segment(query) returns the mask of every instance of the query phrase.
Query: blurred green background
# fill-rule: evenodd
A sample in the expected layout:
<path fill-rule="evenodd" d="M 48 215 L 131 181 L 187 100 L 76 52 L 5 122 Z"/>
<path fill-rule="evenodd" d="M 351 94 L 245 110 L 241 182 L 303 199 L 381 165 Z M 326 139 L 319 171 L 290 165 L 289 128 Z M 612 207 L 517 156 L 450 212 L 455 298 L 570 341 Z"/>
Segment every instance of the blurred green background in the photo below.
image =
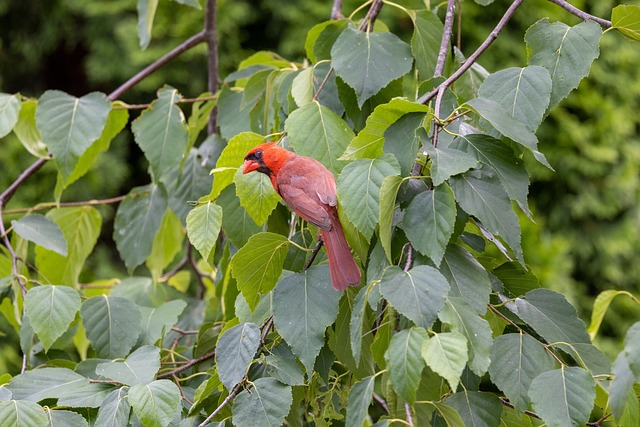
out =
<path fill-rule="evenodd" d="M 543 286 L 562 292 L 577 307 L 582 318 L 588 322 L 594 297 L 605 289 L 628 290 L 638 296 L 640 285 L 640 114 L 640 45 L 613 32 L 603 35 L 600 58 L 593 65 L 590 76 L 543 123 L 538 132 L 540 147 L 556 170 L 555 174 L 532 164 L 530 201 L 536 223 L 522 217 L 525 258 Z M 136 0 L 0 0 L 0 91 L 38 97 L 47 89 L 58 89 L 79 96 L 95 90 L 107 93 L 188 37 L 202 30 L 202 11 L 167 0 L 160 1 L 149 47 L 144 51 L 138 46 Z M 221 79 L 236 68 L 240 61 L 257 50 L 271 50 L 292 61 L 303 62 L 306 31 L 330 17 L 331 0 L 309 0 L 285 3 L 279 0 L 218 0 L 218 24 Z M 64 192 L 62 201 L 96 199 L 125 194 L 133 186 L 149 183 L 145 160 L 127 130 L 121 134 L 91 173 Z M 576 25 L 579 20 L 546 0 L 527 1 L 479 63 L 490 72 L 511 66 L 526 66 L 526 52 L 523 39 L 526 29 L 541 17 Z M 149 103 L 163 84 L 175 86 L 184 96 L 195 97 L 206 90 L 206 67 L 205 46 L 199 46 L 176 59 L 123 96 L 124 102 Z M 511 1 L 498 0 L 486 8 L 466 0 L 462 2 L 461 49 L 467 56 L 483 41 Z M 104 220 L 102 240 L 89 260 L 82 281 L 124 276 L 126 272 L 110 240 L 114 206 L 101 207 Z M 640 309 L 625 298 L 615 300 L 605 319 L 597 344 L 608 354 L 621 347 L 621 338 L 629 325 L 640 317 Z M 4 189 L 34 160 L 12 134 L 0 140 L 0 189 Z M 52 166 L 47 166 L 22 187 L 7 208 L 18 208 L 52 200 L 55 175 Z M 15 372 L 19 365 L 18 336 L 0 315 L 0 372 Z M 379 18 L 406 41 L 411 38 L 412 22 L 400 9 L 386 5 Z M 610 19 L 610 10 L 621 2 L 603 0 L 573 1 L 574 5 L 600 17 Z M 396 1 L 406 8 L 436 7 L 437 1 Z M 360 1 L 344 0 L 343 13 L 348 14 L 360 5 Z M 637 0 L 623 3 L 639 4 Z"/>

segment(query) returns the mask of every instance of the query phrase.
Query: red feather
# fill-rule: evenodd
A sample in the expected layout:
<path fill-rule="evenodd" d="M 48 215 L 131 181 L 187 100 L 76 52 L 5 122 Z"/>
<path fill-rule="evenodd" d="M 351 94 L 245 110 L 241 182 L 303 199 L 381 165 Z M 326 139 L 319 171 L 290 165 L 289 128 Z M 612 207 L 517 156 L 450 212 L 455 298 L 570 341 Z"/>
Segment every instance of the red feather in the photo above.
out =
<path fill-rule="evenodd" d="M 245 157 L 243 172 L 248 173 L 256 170 L 269 176 L 274 188 L 290 208 L 303 219 L 320 228 L 328 256 L 332 285 L 335 290 L 343 291 L 350 285 L 358 285 L 362 277 L 346 239 L 337 212 L 336 186 L 334 176 L 326 167 L 316 160 L 308 157 L 297 155 L 272 143 L 266 143 L 253 148 Z"/>

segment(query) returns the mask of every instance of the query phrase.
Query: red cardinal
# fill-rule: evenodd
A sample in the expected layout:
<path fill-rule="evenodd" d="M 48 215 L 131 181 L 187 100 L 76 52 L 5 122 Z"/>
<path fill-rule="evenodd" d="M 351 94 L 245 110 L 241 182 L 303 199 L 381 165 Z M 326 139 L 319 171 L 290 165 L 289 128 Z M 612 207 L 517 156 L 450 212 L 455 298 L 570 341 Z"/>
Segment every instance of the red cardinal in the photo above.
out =
<path fill-rule="evenodd" d="M 361 274 L 348 245 L 337 212 L 336 184 L 333 174 L 323 165 L 315 159 L 299 155 L 277 146 L 275 142 L 261 144 L 249 151 L 245 158 L 243 169 L 244 174 L 257 170 L 269 176 L 274 188 L 290 208 L 303 219 L 320 228 L 328 256 L 332 285 L 335 290 L 343 291 L 350 285 L 359 285 Z"/>

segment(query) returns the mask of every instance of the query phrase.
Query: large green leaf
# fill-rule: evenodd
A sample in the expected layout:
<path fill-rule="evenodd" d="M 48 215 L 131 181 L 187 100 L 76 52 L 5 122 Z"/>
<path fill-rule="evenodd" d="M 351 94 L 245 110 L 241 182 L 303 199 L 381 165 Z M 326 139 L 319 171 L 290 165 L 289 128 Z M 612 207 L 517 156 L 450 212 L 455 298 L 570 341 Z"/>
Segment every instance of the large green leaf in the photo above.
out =
<path fill-rule="evenodd" d="M 176 385 L 170 380 L 157 380 L 145 385 L 137 384 L 130 388 L 128 395 L 129 403 L 140 420 L 145 426 L 162 427 L 166 427 L 174 418 L 179 413 L 181 398 L 180 391 Z"/>
<path fill-rule="evenodd" d="M 495 339 L 491 351 L 491 364 L 489 368 L 489 373 L 493 382 L 505 395 L 516 410 L 521 411 L 527 408 L 530 403 L 530 399 L 528 394 L 531 383 L 537 376 L 554 368 L 554 360 L 539 341 L 523 333 L 513 333 L 500 336 Z"/>
<path fill-rule="evenodd" d="M 35 402 L 50 398 L 58 398 L 69 392 L 89 383 L 88 379 L 66 368 L 54 368 L 46 367 L 31 371 L 27 371 L 14 377 L 9 384 L 8 389 L 12 392 L 14 400 L 25 400 Z"/>
<path fill-rule="evenodd" d="M 413 21 L 414 29 L 411 41 L 411 49 L 416 62 L 416 67 L 422 81 L 429 78 L 433 77 L 440 44 L 442 39 L 443 25 L 440 19 L 437 15 L 428 10 L 422 10 L 418 11 L 410 10 L 409 15 Z"/>
<path fill-rule="evenodd" d="M 420 381 L 422 371 L 425 366 L 425 361 L 421 354 L 423 344 L 428 338 L 427 332 L 423 328 L 417 327 L 413 327 L 409 329 L 402 330 L 393 336 L 385 353 L 385 358 L 386 364 L 394 391 L 403 399 L 412 405 L 415 402 L 417 389 Z"/>
<path fill-rule="evenodd" d="M 17 95 L 8 94 L 4 93 L 0 93 L 0 138 L 2 138 L 11 132 L 18 120 L 21 108 L 21 102 Z"/>
<path fill-rule="evenodd" d="M 182 96 L 175 89 L 170 87 L 164 87 L 157 92 L 158 97 L 133 123 L 131 127 L 134 134 L 135 141 L 141 148 L 149 162 L 152 174 L 156 182 L 160 180 L 166 172 L 170 171 L 175 165 L 181 163 L 188 143 L 188 131 L 183 113 L 176 104 Z"/>
<path fill-rule="evenodd" d="M 341 158 L 347 160 L 354 160 L 362 158 L 375 158 L 382 155 L 385 142 L 385 133 L 389 127 L 405 115 L 411 113 L 426 113 L 430 111 L 430 107 L 400 98 L 395 98 L 388 102 L 377 106 L 374 110 L 367 118 L 365 127 L 360 131 L 356 137 L 352 139 Z"/>
<path fill-rule="evenodd" d="M 137 5 L 138 20 L 137 27 L 138 36 L 141 49 L 146 49 L 150 43 L 153 24 L 159 0 L 138 0 Z"/>
<path fill-rule="evenodd" d="M 630 368 L 623 350 L 618 356 L 613 364 L 611 372 L 614 376 L 609 389 L 609 402 L 613 414 L 618 424 L 622 426 L 626 425 L 633 426 L 637 425 L 640 417 L 639 404 L 636 394 L 633 387 L 635 380 L 634 375 Z M 625 418 L 630 421 L 635 419 L 635 423 L 632 422 L 624 423 Z"/>
<path fill-rule="evenodd" d="M 348 26 L 349 19 L 339 19 L 326 21 L 316 25 L 309 30 L 305 43 L 305 51 L 312 64 L 322 60 L 330 59 L 331 55 L 331 49 L 336 40 L 341 33 Z"/>
<path fill-rule="evenodd" d="M 273 314 L 276 327 L 278 331 L 304 365 L 309 379 L 313 371 L 314 362 L 324 343 L 325 329 L 335 321 L 339 308 L 339 301 L 342 294 L 333 290 L 331 286 L 328 266 L 313 266 L 304 273 L 293 274 L 280 281 L 274 290 L 273 299 Z"/>
<path fill-rule="evenodd" d="M 41 406 L 33 402 L 20 400 L 8 400 L 10 401 L 0 402 L 0 427 L 39 427 L 46 426 L 48 421 L 45 412 Z"/>
<path fill-rule="evenodd" d="M 262 230 L 262 227 L 258 226 L 244 208 L 240 204 L 239 198 L 236 196 L 235 185 L 231 185 L 224 189 L 216 202 L 223 208 L 222 227 L 227 236 L 236 247 L 243 247 L 251 237 Z"/>
<path fill-rule="evenodd" d="M 549 343 L 562 342 L 571 344 L 578 343 L 591 343 L 585 324 L 578 316 L 576 310 L 566 299 L 563 295 L 547 289 L 540 288 L 528 292 L 524 297 L 507 304 L 508 308 L 530 326 Z"/>
<path fill-rule="evenodd" d="M 208 259 L 211 252 L 216 242 L 221 229 L 223 212 L 221 207 L 210 201 L 197 206 L 190 211 L 186 219 L 187 232 L 191 243 L 200 253 L 205 260 Z"/>
<path fill-rule="evenodd" d="M 238 286 L 251 310 L 255 309 L 260 299 L 260 294 L 266 294 L 274 288 L 282 272 L 283 265 L 289 246 L 288 239 L 284 236 L 273 233 L 264 232 L 252 236 L 247 243 L 234 256 L 231 261 L 232 274 L 238 282 Z"/>
<path fill-rule="evenodd" d="M 426 113 L 414 113 L 413 112 L 404 115 L 388 127 L 384 133 L 384 139 L 383 152 L 394 155 L 401 167 L 401 172 L 402 176 L 406 176 L 410 175 L 418 155 L 418 151 L 420 144 L 420 140 L 418 133 L 426 118 Z"/>
<path fill-rule="evenodd" d="M 115 427 L 127 425 L 129 418 L 131 406 L 127 397 L 127 391 L 124 387 L 112 391 L 105 399 L 98 412 L 95 424 L 95 427 Z"/>
<path fill-rule="evenodd" d="M 179 299 L 166 302 L 158 307 L 139 307 L 142 319 L 141 324 L 142 331 L 137 343 L 141 344 L 153 345 L 157 340 L 161 338 L 164 332 L 168 332 L 172 327 L 178 323 L 178 319 L 187 306 L 187 302 Z"/>
<path fill-rule="evenodd" d="M 476 157 L 464 151 L 459 150 L 455 148 L 441 145 L 436 147 L 430 142 L 425 130 L 421 128 L 418 134 L 422 142 L 422 147 L 429 156 L 431 160 L 431 176 L 434 186 L 439 186 L 452 176 L 460 174 L 476 167 L 478 164 Z"/>
<path fill-rule="evenodd" d="M 427 365 L 436 373 L 446 379 L 452 390 L 456 390 L 461 377 L 468 360 L 467 340 L 464 335 L 457 332 L 445 332 L 443 333 L 436 333 L 427 340 L 423 342 L 421 353 Z"/>
<path fill-rule="evenodd" d="M 390 263 L 392 258 L 391 243 L 393 231 L 393 214 L 395 210 L 396 198 L 398 191 L 403 180 L 400 176 L 394 175 L 390 175 L 385 177 L 380 188 L 379 215 L 379 240 Z"/>
<path fill-rule="evenodd" d="M 265 367 L 270 376 L 287 385 L 294 386 L 301 386 L 305 384 L 303 371 L 299 363 L 289 347 L 283 340 L 280 343 L 272 348 L 269 355 L 265 356 Z"/>
<path fill-rule="evenodd" d="M 47 427 L 88 427 L 89 425 L 86 419 L 81 415 L 75 412 L 70 411 L 66 410 L 52 410 L 48 408 L 45 408 L 46 414 L 48 418 L 48 422 Z"/>
<path fill-rule="evenodd" d="M 95 208 L 88 206 L 61 208 L 50 210 L 45 216 L 56 223 L 60 228 L 67 243 L 67 256 L 64 257 L 43 247 L 36 246 L 36 265 L 44 280 L 49 283 L 76 286 L 85 261 L 92 251 L 100 234 L 102 219 L 100 214 Z"/>
<path fill-rule="evenodd" d="M 524 261 L 521 246 L 520 226 L 507 194 L 495 175 L 479 174 L 476 170 L 460 176 L 452 177 L 450 181 L 456 199 L 464 211 L 477 217 L 488 230 L 501 236 L 514 252 L 520 263 L 524 265 Z"/>
<path fill-rule="evenodd" d="M 24 147 L 33 155 L 39 158 L 45 158 L 49 156 L 47 147 L 42 140 L 41 135 L 36 125 L 36 119 L 35 117 L 37 105 L 35 101 L 27 100 L 29 101 L 23 101 L 19 114 L 18 120 L 12 129 Z"/>
<path fill-rule="evenodd" d="M 490 294 L 492 290 L 489 275 L 483 266 L 463 247 L 457 244 L 452 244 L 448 246 L 439 270 L 447 279 L 451 287 L 451 291 L 447 294 L 451 297 L 462 297 L 468 304 L 472 306 L 477 313 L 481 315 L 486 312 L 489 301 Z"/>
<path fill-rule="evenodd" d="M 633 40 L 640 41 L 640 6 L 634 5 L 619 5 L 612 9 L 611 19 L 612 27 L 613 28 L 619 31 L 627 37 Z"/>
<path fill-rule="evenodd" d="M 458 137 L 453 141 L 452 146 L 475 155 L 479 161 L 487 165 L 493 169 L 510 198 L 518 202 L 521 207 L 527 212 L 528 208 L 527 197 L 528 193 L 529 179 L 527 172 L 523 165 L 523 161 L 515 155 L 513 151 L 510 147 L 498 140 L 487 135 L 472 134 Z"/>
<path fill-rule="evenodd" d="M 369 241 L 377 225 L 380 212 L 380 193 L 384 179 L 388 176 L 400 174 L 400 168 L 394 157 L 390 155 L 384 155 L 375 159 L 359 159 L 346 166 L 338 178 L 337 187 L 338 196 L 343 209 L 349 219 L 364 236 Z"/>
<path fill-rule="evenodd" d="M 83 154 L 101 135 L 111 109 L 111 104 L 103 93 L 93 92 L 82 97 L 77 98 L 57 90 L 49 90 L 44 93 L 39 101 L 36 112 L 36 122 L 44 142 L 52 153 L 58 169 L 65 180 L 72 174 L 78 161 Z"/>
<path fill-rule="evenodd" d="M 548 110 L 552 109 L 574 89 L 578 87 L 579 82 L 588 75 L 591 64 L 599 55 L 599 42 L 602 35 L 602 29 L 600 25 L 593 21 L 588 20 L 571 27 L 561 22 L 550 23 L 547 17 L 537 22 L 528 29 L 525 35 L 525 40 L 529 54 L 529 64 L 545 67 L 550 74 L 553 85 Z"/>
<path fill-rule="evenodd" d="M 116 213 L 114 224 L 113 238 L 116 244 L 119 253 L 130 273 L 147 258 L 151 253 L 154 239 L 161 225 L 168 204 L 166 191 L 162 185 L 151 184 L 146 186 L 133 188 L 127 196 L 120 204 Z"/>
<path fill-rule="evenodd" d="M 79 386 L 75 385 L 72 389 L 66 391 L 62 394 L 58 396 L 58 405 L 62 406 L 80 408 L 96 408 L 100 407 L 108 395 L 113 390 L 113 386 L 109 384 L 97 383 L 84 383 Z"/>
<path fill-rule="evenodd" d="M 47 352 L 52 345 L 68 328 L 75 318 L 76 314 L 80 308 L 81 302 L 79 294 L 72 288 L 64 286 L 57 286 L 45 285 L 32 288 L 27 294 L 25 301 L 26 312 L 29 317 L 30 324 Z"/>
<path fill-rule="evenodd" d="M 535 131 L 541 123 L 550 100 L 552 85 L 551 77 L 546 69 L 536 65 L 523 68 L 508 68 L 489 75 L 484 81 L 479 90 L 479 96 L 496 102 L 510 115 L 515 119 L 525 124 L 531 131 Z"/>
<path fill-rule="evenodd" d="M 455 409 L 461 417 L 466 426 L 483 427 L 490 427 L 499 425 L 501 420 L 502 410 L 502 404 L 495 394 L 484 392 L 464 390 L 454 394 L 446 399 L 446 404 Z"/>
<path fill-rule="evenodd" d="M 239 169 L 234 177 L 234 182 L 236 186 L 236 192 L 241 204 L 258 225 L 264 224 L 280 200 L 280 196 L 276 192 L 268 176 L 261 173 L 255 173 L 245 174 Z"/>
<path fill-rule="evenodd" d="M 138 384 L 144 385 L 152 382 L 156 374 L 160 368 L 160 348 L 148 345 L 139 348 L 134 351 L 123 361 L 114 361 L 98 364 L 95 370 L 96 374 L 117 382 L 131 386 Z"/>
<path fill-rule="evenodd" d="M 332 63 L 337 75 L 355 90 L 358 101 L 358 105 L 361 109 L 365 101 L 377 93 L 392 81 L 401 77 L 410 71 L 413 61 L 411 48 L 394 34 L 387 32 L 382 33 L 361 31 L 352 27 L 347 27 L 340 35 L 335 42 L 331 50 Z"/>
<path fill-rule="evenodd" d="M 288 134 L 288 140 L 291 147 L 299 154 L 314 158 L 321 162 L 332 172 L 337 175 L 342 169 L 346 162 L 338 159 L 354 136 L 353 132 L 344 120 L 333 111 L 317 102 L 311 102 L 289 114 L 285 124 L 285 129 Z"/>
<path fill-rule="evenodd" d="M 220 380 L 230 392 L 244 377 L 260 344 L 261 334 L 259 327 L 252 323 L 244 323 L 235 326 L 225 331 L 220 337 L 217 344 L 215 358 L 217 365 L 217 369 Z"/>
<path fill-rule="evenodd" d="M 584 425 L 588 420 L 591 413 L 596 395 L 595 388 L 595 382 L 589 372 L 579 367 L 563 367 L 559 369 L 542 373 L 533 380 L 530 387 L 529 394 L 534 410 L 549 427 L 559 427 Z"/>
<path fill-rule="evenodd" d="M 252 382 L 254 387 L 243 391 L 235 398 L 232 411 L 233 415 L 233 424 L 238 427 L 278 427 L 282 425 L 285 417 L 289 412 L 293 400 L 291 387 L 287 386 L 272 378 L 260 378 Z"/>
<path fill-rule="evenodd" d="M 60 228 L 56 223 L 40 214 L 30 214 L 18 220 L 11 221 L 14 231 L 23 238 L 33 242 L 37 245 L 55 252 L 62 256 L 67 256 L 67 243 Z"/>
<path fill-rule="evenodd" d="M 111 359 L 126 356 L 136 342 L 140 333 L 141 314 L 137 306 L 126 298 L 101 295 L 91 298 L 84 302 L 80 311 L 87 337 L 96 351 L 98 357 Z"/>
<path fill-rule="evenodd" d="M 414 322 L 418 326 L 425 328 L 430 328 L 436 319 L 438 313 L 444 304 L 445 298 L 449 291 L 449 285 L 446 279 L 439 271 L 432 267 L 423 265 L 415 267 L 406 272 L 396 266 L 392 266 L 386 269 L 380 283 L 380 293 L 398 312 Z"/>
<path fill-rule="evenodd" d="M 361 427 L 368 416 L 368 409 L 371 403 L 374 390 L 375 380 L 375 376 L 368 376 L 352 386 L 348 396 L 348 402 L 346 420 L 346 425 L 357 427 Z"/>
<path fill-rule="evenodd" d="M 467 339 L 469 359 L 469 368 L 477 375 L 482 376 L 487 370 L 491 362 L 490 355 L 492 344 L 492 331 L 487 321 L 475 313 L 471 306 L 463 299 L 459 297 L 451 297 L 447 299 L 443 308 L 438 314 L 439 319 L 444 323 L 451 325 L 452 331 L 462 334 Z"/>
<path fill-rule="evenodd" d="M 446 249 L 454 230 L 457 210 L 453 192 L 447 184 L 443 184 L 431 190 L 424 191 L 415 196 L 405 212 L 401 225 L 410 242 L 420 253 L 431 258 L 436 265 L 440 265 Z"/>
<path fill-rule="evenodd" d="M 183 226 L 177 216 L 171 209 L 167 209 L 164 216 L 160 227 L 154 238 L 151 252 L 147 258 L 145 263 L 151 273 L 153 279 L 158 281 L 164 271 L 181 251 L 183 247 L 183 243 L 185 235 Z"/>
<path fill-rule="evenodd" d="M 264 137 L 258 134 L 251 132 L 242 132 L 230 139 L 226 146 L 222 151 L 216 164 L 216 168 L 212 170 L 213 178 L 213 186 L 209 196 L 212 200 L 219 196 L 224 189 L 233 182 L 237 169 L 241 167 L 244 161 L 244 158 L 249 150 L 258 145 L 264 142 Z"/>
<path fill-rule="evenodd" d="M 612 301 L 619 295 L 624 295 L 630 298 L 635 302 L 640 304 L 640 303 L 629 291 L 609 290 L 605 290 L 598 295 L 593 303 L 593 307 L 591 315 L 591 321 L 588 330 L 591 339 L 594 339 L 599 329 L 603 319 Z"/>
<path fill-rule="evenodd" d="M 625 337 L 625 341 L 624 354 L 631 370 L 635 374 L 636 381 L 640 382 L 640 322 L 637 322 L 629 328 Z"/>
<path fill-rule="evenodd" d="M 365 330 L 367 303 L 368 298 L 373 288 L 372 286 L 365 286 L 359 291 L 354 300 L 349 324 L 351 349 L 354 361 L 357 365 L 360 359 L 363 335 L 367 332 Z"/>

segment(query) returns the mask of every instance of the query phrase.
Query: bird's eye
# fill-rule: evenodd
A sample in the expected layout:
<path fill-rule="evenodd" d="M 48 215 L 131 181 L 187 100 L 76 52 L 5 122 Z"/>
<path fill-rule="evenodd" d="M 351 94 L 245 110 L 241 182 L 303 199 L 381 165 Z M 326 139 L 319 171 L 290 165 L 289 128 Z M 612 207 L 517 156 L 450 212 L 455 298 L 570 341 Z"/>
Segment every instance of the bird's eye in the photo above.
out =
<path fill-rule="evenodd" d="M 259 150 L 254 153 L 255 158 L 259 160 L 260 159 L 263 157 L 263 151 Z"/>

